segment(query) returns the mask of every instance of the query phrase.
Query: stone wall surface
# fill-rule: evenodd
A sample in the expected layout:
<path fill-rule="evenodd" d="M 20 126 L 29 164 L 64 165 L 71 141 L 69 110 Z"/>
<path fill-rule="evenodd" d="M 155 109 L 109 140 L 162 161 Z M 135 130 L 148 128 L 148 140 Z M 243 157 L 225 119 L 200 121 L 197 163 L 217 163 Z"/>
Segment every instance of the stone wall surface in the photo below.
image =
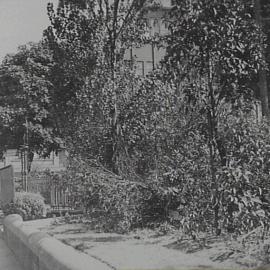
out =
<path fill-rule="evenodd" d="M 25 226 L 21 217 L 16 214 L 7 216 L 4 220 L 4 239 L 8 246 L 13 252 L 20 263 L 21 263 L 25 270 L 99 270 L 111 270 L 111 268 L 106 264 L 83 253 L 77 251 L 71 247 L 66 245 L 45 233 L 41 232 L 29 227 Z"/>
<path fill-rule="evenodd" d="M 0 169 L 0 196 L 1 206 L 3 206 L 13 201 L 15 194 L 15 189 L 13 173 L 13 168 L 11 165 Z"/>

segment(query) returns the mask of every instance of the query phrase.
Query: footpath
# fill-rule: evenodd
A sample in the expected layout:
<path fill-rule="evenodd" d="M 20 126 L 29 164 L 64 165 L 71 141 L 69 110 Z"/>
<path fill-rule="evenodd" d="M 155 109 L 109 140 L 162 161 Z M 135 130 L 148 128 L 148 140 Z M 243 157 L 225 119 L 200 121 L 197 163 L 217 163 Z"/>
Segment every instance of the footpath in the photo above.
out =
<path fill-rule="evenodd" d="M 0 270 L 23 270 L 23 269 L 16 260 L 13 253 L 12 252 L 7 246 L 1 236 L 0 239 Z"/>
<path fill-rule="evenodd" d="M 3 217 L 1 209 L 0 211 L 0 270 L 22 270 L 24 269 L 20 266 L 13 253 L 7 246 L 3 239 L 2 234 L 2 221 Z"/>

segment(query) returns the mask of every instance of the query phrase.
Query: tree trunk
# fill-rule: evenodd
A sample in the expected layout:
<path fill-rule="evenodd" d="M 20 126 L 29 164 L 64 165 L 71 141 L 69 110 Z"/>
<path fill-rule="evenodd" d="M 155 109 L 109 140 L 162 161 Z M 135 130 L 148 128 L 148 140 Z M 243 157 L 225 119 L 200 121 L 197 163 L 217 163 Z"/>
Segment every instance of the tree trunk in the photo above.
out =
<path fill-rule="evenodd" d="M 264 68 L 262 68 L 259 72 L 259 82 L 260 96 L 262 107 L 262 114 L 268 118 L 270 117 L 269 107 L 268 92 L 267 83 L 267 79 L 266 72 Z M 262 27 L 261 9 L 261 5 L 260 0 L 254 0 L 254 11 L 257 24 L 261 27 Z M 265 61 L 265 55 L 263 47 L 263 42 L 261 42 L 261 48 L 263 52 L 263 58 Z"/>
<path fill-rule="evenodd" d="M 218 236 L 220 234 L 219 221 L 219 191 L 218 189 L 219 185 L 218 180 L 216 176 L 216 160 L 217 156 L 216 155 L 217 145 L 216 140 L 217 142 L 217 120 L 216 103 L 214 95 L 214 78 L 212 62 L 210 53 L 208 51 L 208 82 L 209 102 L 208 121 L 209 137 L 209 141 L 208 143 L 210 156 L 209 157 L 210 168 L 211 178 L 211 190 L 213 198 L 212 205 L 214 213 L 214 227 Z"/>

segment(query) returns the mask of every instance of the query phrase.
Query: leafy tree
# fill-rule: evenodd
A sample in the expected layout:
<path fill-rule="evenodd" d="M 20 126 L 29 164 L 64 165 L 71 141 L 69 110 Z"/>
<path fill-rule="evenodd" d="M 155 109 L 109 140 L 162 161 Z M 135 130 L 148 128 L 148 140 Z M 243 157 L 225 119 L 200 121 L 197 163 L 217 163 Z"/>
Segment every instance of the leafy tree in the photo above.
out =
<path fill-rule="evenodd" d="M 223 119 L 220 127 L 220 131 L 225 139 L 226 143 L 227 159 L 227 166 L 219 169 L 217 173 L 219 178 L 219 186 L 222 203 L 220 219 L 222 223 L 231 231 L 242 233 L 257 227 L 261 226 L 267 229 L 267 225 L 269 221 L 269 192 L 270 188 L 268 179 L 269 169 L 269 123 L 265 122 L 257 123 L 240 114 L 232 113 L 227 119 Z"/>
<path fill-rule="evenodd" d="M 13 55 L 7 55 L 3 61 L 0 72 L 1 72 L 1 124 L 2 128 L 1 141 L 1 146 L 3 151 L 7 147 L 19 148 L 24 144 L 29 144 L 30 152 L 36 151 L 41 154 L 47 155 L 52 151 L 58 149 L 62 140 L 56 135 L 57 131 L 54 122 L 54 116 L 51 109 L 52 105 L 52 101 L 50 95 L 50 91 L 52 86 L 49 79 L 52 62 L 51 54 L 44 43 L 30 43 L 20 47 L 17 53 Z"/>
<path fill-rule="evenodd" d="M 217 1 L 200 0 L 198 1 L 176 1 L 175 5 L 168 20 L 170 34 L 165 38 L 168 45 L 164 65 L 165 78 L 172 81 L 186 96 L 190 105 L 189 111 L 195 108 L 202 114 L 201 122 L 197 124 L 201 134 L 208 146 L 207 154 L 209 162 L 210 181 L 206 197 L 211 198 L 211 207 L 214 214 L 214 225 L 218 232 L 220 212 L 222 202 L 218 172 L 218 168 L 228 165 L 229 159 L 225 141 L 220 131 L 221 119 L 228 116 L 232 111 L 240 109 L 250 111 L 251 107 L 241 107 L 241 99 L 252 100 L 251 82 L 256 78 L 259 69 L 264 67 L 263 55 L 261 43 L 262 39 L 261 32 L 248 11 L 252 8 L 243 1 L 233 1 L 229 0 Z M 207 189 L 200 189 L 203 193 Z"/>
<path fill-rule="evenodd" d="M 52 5 L 48 5 L 48 13 L 52 26 L 45 31 L 45 37 L 53 52 L 54 65 L 53 70 L 54 99 L 57 100 L 57 110 L 61 115 L 61 129 L 68 140 L 68 144 L 75 147 L 71 147 L 79 152 L 78 145 L 86 145 L 85 149 L 81 152 L 83 157 L 88 151 L 88 157 L 100 159 L 108 168 L 118 172 L 117 160 L 122 150 L 120 146 L 121 129 L 120 125 L 121 103 L 132 90 L 127 79 L 132 80 L 130 73 L 125 74 L 123 59 L 125 51 L 131 44 L 138 45 L 144 42 L 147 38 L 143 35 L 146 25 L 143 17 L 146 1 L 106 1 L 86 1 L 82 3 L 77 1 L 62 1 L 55 12 Z M 101 155 L 91 135 L 102 141 L 104 151 Z M 88 143 L 86 138 L 88 135 Z"/>

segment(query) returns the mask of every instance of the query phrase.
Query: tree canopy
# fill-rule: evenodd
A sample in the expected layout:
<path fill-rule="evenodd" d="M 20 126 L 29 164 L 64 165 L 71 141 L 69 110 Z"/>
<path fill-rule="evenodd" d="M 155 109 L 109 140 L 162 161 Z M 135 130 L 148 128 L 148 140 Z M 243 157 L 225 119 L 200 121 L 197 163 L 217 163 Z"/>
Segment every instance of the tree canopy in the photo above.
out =
<path fill-rule="evenodd" d="M 29 131 L 29 140 L 31 151 L 36 151 L 45 155 L 58 148 L 61 142 L 60 138 L 56 136 L 56 128 L 52 109 L 51 92 L 52 85 L 50 79 L 52 65 L 52 56 L 44 43 L 41 42 L 37 44 L 30 43 L 19 48 L 17 53 L 13 55 L 7 55 L 2 63 L 0 72 L 1 76 L 1 114 L 2 136 L 1 134 L 2 147 L 11 147 L 18 148 L 25 143 L 26 129 Z"/>
<path fill-rule="evenodd" d="M 169 211 L 176 211 L 182 221 L 172 220 L 189 233 L 215 228 L 217 233 L 223 229 L 243 232 L 270 221 L 269 213 L 265 210 L 262 198 L 269 188 L 269 125 L 264 122 L 258 123 L 253 116 L 255 97 L 252 82 L 257 81 L 261 70 L 267 69 L 263 52 L 265 38 L 253 15 L 254 6 L 247 1 L 221 0 L 176 0 L 164 22 L 168 28 L 168 35 L 155 37 L 155 45 L 166 48 L 166 55 L 159 68 L 143 77 L 136 75 L 135 58 L 128 62 L 124 58 L 125 52 L 130 46 L 139 47 L 152 41 L 148 31 L 147 14 L 149 1 L 94 0 L 90 1 L 60 1 L 58 8 L 48 5 L 48 13 L 51 24 L 44 32 L 43 42 L 20 47 L 18 53 L 6 57 L 1 67 L 1 119 L 2 137 L 7 139 L 7 134 L 13 134 L 13 145 L 17 147 L 24 143 L 26 128 L 29 132 L 29 143 L 32 150 L 47 154 L 64 143 L 75 166 L 68 171 L 72 176 L 62 183 L 79 186 L 82 203 L 91 210 L 92 190 L 99 199 L 95 205 L 107 214 L 111 208 L 130 224 L 130 220 L 144 222 L 146 214 L 151 216 L 148 220 L 170 220 Z M 116 184 L 104 179 L 113 175 Z M 106 172 L 106 176 L 99 179 L 100 171 Z M 125 188 L 127 191 L 124 204 L 122 197 Z M 93 168 L 99 168 L 99 173 L 92 173 Z M 137 209 L 132 208 L 137 202 L 141 204 Z M 133 217 L 128 217 L 131 205 Z M 143 183 L 148 187 L 140 189 Z M 125 184 L 118 184 L 123 180 Z"/>

